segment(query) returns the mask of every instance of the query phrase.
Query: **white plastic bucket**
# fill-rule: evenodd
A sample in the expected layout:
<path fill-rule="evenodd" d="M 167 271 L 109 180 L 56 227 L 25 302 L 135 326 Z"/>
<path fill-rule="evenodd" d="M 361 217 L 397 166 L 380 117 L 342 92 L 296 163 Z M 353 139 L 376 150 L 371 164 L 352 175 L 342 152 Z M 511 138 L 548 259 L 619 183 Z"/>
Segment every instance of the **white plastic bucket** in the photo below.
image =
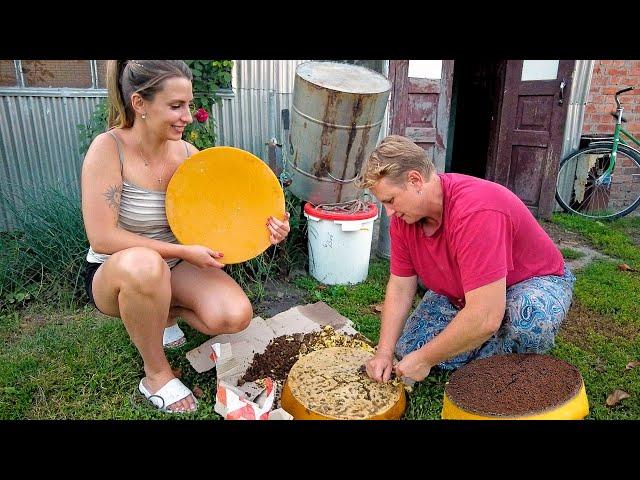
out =
<path fill-rule="evenodd" d="M 373 231 L 373 224 L 378 215 L 376 204 L 367 204 L 367 211 L 354 214 L 346 214 L 315 209 L 311 204 L 306 203 L 303 214 L 307 217 L 308 235 L 309 274 L 320 282 L 330 285 L 339 284 L 354 284 L 362 282 L 367 278 L 370 256 Z"/>

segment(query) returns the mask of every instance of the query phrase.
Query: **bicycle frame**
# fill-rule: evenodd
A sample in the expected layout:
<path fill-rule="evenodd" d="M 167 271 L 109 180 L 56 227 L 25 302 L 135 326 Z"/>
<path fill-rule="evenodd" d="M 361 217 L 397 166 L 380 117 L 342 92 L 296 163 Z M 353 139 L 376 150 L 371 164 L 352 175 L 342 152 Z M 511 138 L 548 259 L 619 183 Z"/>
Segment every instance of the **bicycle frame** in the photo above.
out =
<path fill-rule="evenodd" d="M 565 211 L 591 218 L 618 218 L 628 214 L 640 205 L 637 180 L 640 163 L 640 140 L 622 127 L 623 119 L 623 108 L 618 97 L 622 93 L 634 90 L 632 86 L 615 92 L 616 112 L 612 113 L 616 120 L 612 137 L 600 136 L 578 150 L 571 153 L 560 162 L 560 169 L 556 183 L 556 200 Z M 617 160 L 617 154 L 620 150 L 621 167 L 627 167 L 627 161 L 632 168 L 621 168 L 613 175 Z M 633 184 L 626 185 L 633 176 Z"/>
<path fill-rule="evenodd" d="M 630 145 L 621 137 L 624 136 L 640 147 L 640 141 L 622 127 L 622 118 L 623 108 L 618 98 L 619 94 L 631 89 L 625 89 L 616 93 L 615 98 L 617 105 L 616 113 L 617 119 L 614 130 L 612 152 L 611 150 L 610 157 L 609 166 L 601 176 L 595 180 L 597 185 L 610 181 L 610 177 L 615 165 L 619 143 L 628 146 Z M 602 142 L 593 142 L 593 145 L 597 146 L 597 144 Z"/>

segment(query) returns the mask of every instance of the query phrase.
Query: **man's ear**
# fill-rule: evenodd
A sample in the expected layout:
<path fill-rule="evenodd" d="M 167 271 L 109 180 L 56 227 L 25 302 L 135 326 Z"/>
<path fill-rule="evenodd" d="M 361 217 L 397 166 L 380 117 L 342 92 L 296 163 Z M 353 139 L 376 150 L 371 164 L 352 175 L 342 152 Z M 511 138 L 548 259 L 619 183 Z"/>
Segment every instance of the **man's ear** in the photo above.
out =
<path fill-rule="evenodd" d="M 415 170 L 410 170 L 407 174 L 407 183 L 415 188 L 421 190 L 425 182 L 425 178 L 423 176 L 419 171 Z"/>

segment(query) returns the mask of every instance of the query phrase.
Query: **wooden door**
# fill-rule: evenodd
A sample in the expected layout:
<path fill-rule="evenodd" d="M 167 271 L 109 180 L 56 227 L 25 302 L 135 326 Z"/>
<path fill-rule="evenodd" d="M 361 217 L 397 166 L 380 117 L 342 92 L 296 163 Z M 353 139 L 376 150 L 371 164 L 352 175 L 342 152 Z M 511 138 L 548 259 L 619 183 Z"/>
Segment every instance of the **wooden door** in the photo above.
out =
<path fill-rule="evenodd" d="M 409 60 L 390 60 L 389 78 L 393 83 L 391 99 L 391 133 L 407 137 L 426 150 L 429 157 L 433 160 L 438 172 L 444 172 L 449 119 L 451 100 L 451 91 L 453 75 L 453 61 L 442 61 L 441 79 L 417 78 L 409 77 Z"/>
<path fill-rule="evenodd" d="M 491 171 L 486 171 L 488 179 L 504 185 L 517 194 L 535 215 L 542 218 L 550 218 L 554 204 L 555 185 L 562 148 L 563 136 L 575 61 L 571 60 L 547 61 L 509 60 L 506 67 L 503 95 L 499 118 L 499 130 L 495 160 L 491 165 Z M 557 62 L 556 74 L 554 78 L 554 62 Z M 534 71 L 537 65 L 541 68 L 539 72 Z M 534 62 L 549 62 L 544 64 Z"/>

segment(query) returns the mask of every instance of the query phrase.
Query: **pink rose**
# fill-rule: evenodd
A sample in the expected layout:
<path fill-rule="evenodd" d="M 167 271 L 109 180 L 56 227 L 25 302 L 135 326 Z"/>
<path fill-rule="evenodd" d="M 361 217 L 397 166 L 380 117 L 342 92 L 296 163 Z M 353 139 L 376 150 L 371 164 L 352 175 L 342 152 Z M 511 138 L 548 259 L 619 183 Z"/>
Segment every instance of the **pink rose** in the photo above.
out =
<path fill-rule="evenodd" d="M 207 120 L 209 116 L 207 111 L 203 108 L 202 107 L 197 110 L 195 114 L 195 118 L 201 123 L 203 123 Z"/>

